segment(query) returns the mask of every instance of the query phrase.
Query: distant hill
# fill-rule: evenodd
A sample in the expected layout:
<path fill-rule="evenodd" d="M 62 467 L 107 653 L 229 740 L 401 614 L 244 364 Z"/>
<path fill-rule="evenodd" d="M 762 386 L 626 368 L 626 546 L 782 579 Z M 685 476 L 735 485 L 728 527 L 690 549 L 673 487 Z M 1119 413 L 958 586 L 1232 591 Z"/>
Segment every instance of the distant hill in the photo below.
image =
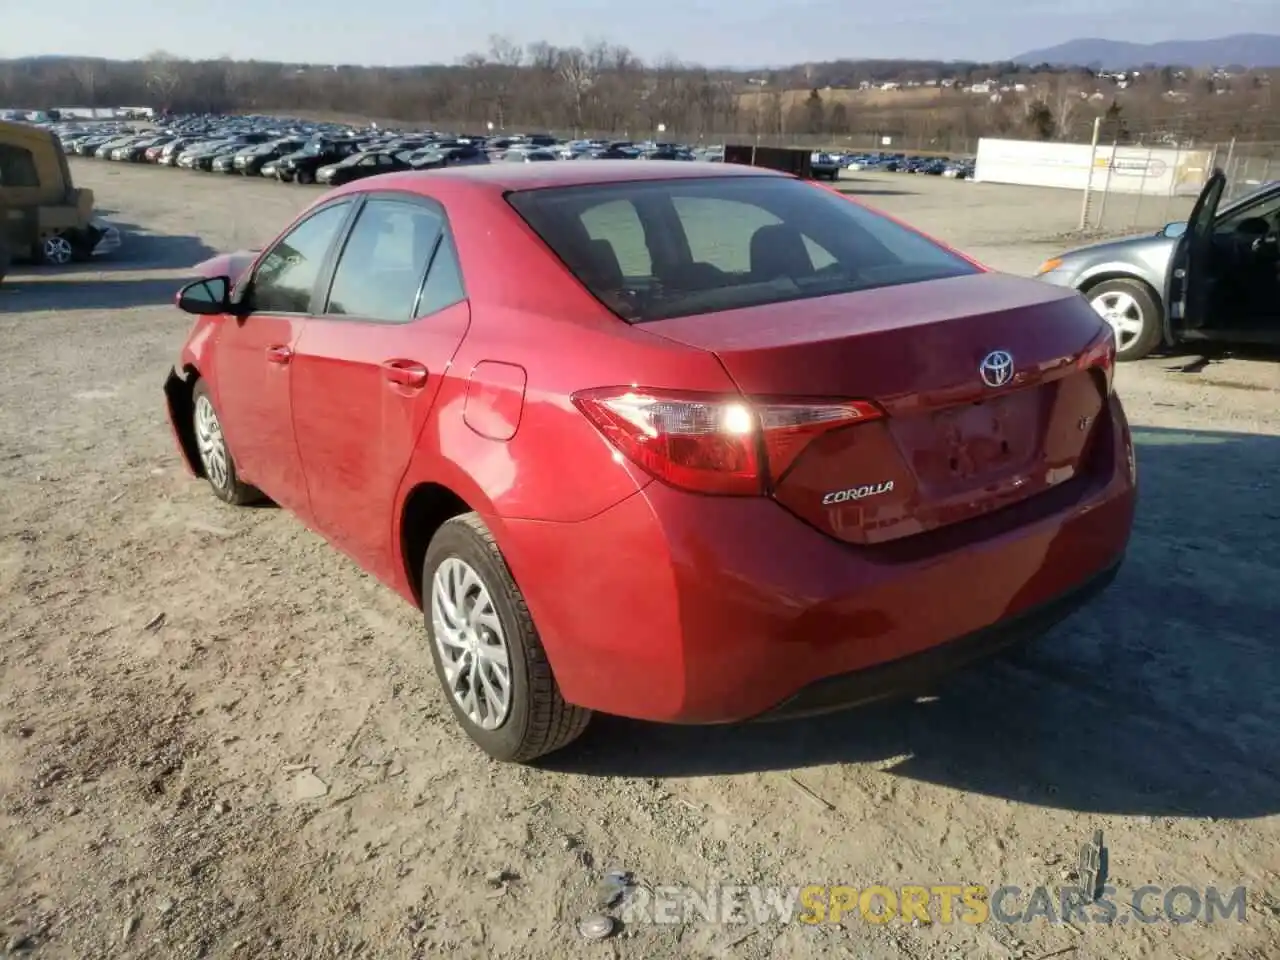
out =
<path fill-rule="evenodd" d="M 1280 67 L 1280 35 L 1243 34 L 1200 41 L 1174 40 L 1148 44 L 1140 44 L 1093 38 L 1076 39 L 1053 47 L 1028 52 L 1013 58 L 1013 62 L 1028 66 L 1043 63 L 1084 67 L 1107 70 L 1122 70 L 1146 65 L 1198 67 L 1219 66 L 1238 66 L 1248 68 Z"/>

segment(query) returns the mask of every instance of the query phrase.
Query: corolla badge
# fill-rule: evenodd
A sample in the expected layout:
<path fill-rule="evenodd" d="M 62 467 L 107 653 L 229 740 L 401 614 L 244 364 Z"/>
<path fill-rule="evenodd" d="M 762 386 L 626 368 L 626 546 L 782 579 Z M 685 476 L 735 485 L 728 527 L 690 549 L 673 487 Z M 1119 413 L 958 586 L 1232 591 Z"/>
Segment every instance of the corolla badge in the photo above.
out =
<path fill-rule="evenodd" d="M 835 505 L 851 501 L 855 501 L 892 492 L 894 488 L 893 480 L 867 484 L 830 492 L 824 495 L 821 505 L 828 506 Z"/>
<path fill-rule="evenodd" d="M 983 359 L 979 367 L 979 372 L 984 383 L 989 387 L 996 388 L 1006 385 L 1013 379 L 1014 369 L 1012 356 L 1008 351 L 998 350 L 990 353 Z"/>

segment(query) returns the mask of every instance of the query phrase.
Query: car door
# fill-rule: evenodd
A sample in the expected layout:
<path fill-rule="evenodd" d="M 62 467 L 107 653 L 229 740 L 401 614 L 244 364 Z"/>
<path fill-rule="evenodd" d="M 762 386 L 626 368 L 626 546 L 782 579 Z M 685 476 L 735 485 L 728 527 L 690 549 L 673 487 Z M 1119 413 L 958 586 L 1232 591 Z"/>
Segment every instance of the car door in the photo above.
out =
<path fill-rule="evenodd" d="M 1168 306 L 1165 318 L 1165 342 L 1176 342 L 1186 331 L 1204 329 L 1214 280 L 1208 267 L 1212 252 L 1213 234 L 1217 213 L 1226 185 L 1226 177 L 1220 169 L 1215 169 L 1206 182 L 1187 222 L 1186 230 L 1178 240 L 1172 253 L 1166 281 L 1165 302 Z"/>
<path fill-rule="evenodd" d="M 1239 199 L 1217 217 L 1214 228 L 1216 257 L 1226 262 L 1222 272 L 1229 271 L 1229 282 L 1219 284 L 1219 294 L 1214 300 L 1215 310 L 1221 302 L 1227 305 L 1231 325 L 1225 332 L 1232 340 L 1242 342 L 1275 343 L 1280 335 L 1280 187 L 1263 187 Z"/>
<path fill-rule="evenodd" d="M 348 158 L 335 164 L 335 173 L 334 182 L 339 183 L 349 182 L 374 175 L 377 171 L 377 158 L 372 156 L 365 156 L 353 162 Z"/>
<path fill-rule="evenodd" d="M 402 169 L 402 166 L 395 156 L 384 153 L 376 155 L 377 171 L 378 174 L 391 172 Z"/>
<path fill-rule="evenodd" d="M 249 308 L 247 314 L 223 317 L 214 343 L 213 386 L 218 412 L 229 447 L 242 477 L 272 498 L 277 504 L 307 519 L 310 511 L 305 479 L 293 431 L 291 395 L 291 366 L 296 346 L 315 298 L 322 290 L 321 278 L 355 204 L 344 198 L 310 212 L 267 249 L 234 292 L 233 299 Z"/>
<path fill-rule="evenodd" d="M 372 574 L 387 580 L 395 571 L 393 520 L 396 494 L 445 373 L 466 332 L 470 316 L 457 257 L 443 208 L 426 198 L 379 191 L 368 195 L 338 256 L 323 310 L 309 322 L 298 343 L 293 368 L 294 425 L 311 499 L 315 527 Z"/>

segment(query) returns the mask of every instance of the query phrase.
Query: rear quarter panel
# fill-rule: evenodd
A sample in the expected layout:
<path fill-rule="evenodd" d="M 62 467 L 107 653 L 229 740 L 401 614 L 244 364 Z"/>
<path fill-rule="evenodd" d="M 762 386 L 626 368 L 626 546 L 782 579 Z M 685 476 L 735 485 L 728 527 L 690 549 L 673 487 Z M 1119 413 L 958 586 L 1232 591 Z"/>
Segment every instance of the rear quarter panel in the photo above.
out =
<path fill-rule="evenodd" d="M 404 486 L 406 492 L 421 482 L 443 483 L 482 513 L 492 517 L 567 523 L 593 517 L 636 491 L 651 479 L 622 458 L 571 402 L 573 392 L 592 387 L 640 385 L 720 392 L 735 389 L 714 355 L 654 336 L 613 316 L 587 292 L 496 192 L 462 191 L 452 196 L 442 190 L 437 196 L 446 202 L 471 305 L 472 324 L 446 375 L 433 415 L 419 440 Z M 508 440 L 491 439 L 469 427 L 463 415 L 470 376 L 482 361 L 519 365 L 527 376 L 517 432 Z"/>

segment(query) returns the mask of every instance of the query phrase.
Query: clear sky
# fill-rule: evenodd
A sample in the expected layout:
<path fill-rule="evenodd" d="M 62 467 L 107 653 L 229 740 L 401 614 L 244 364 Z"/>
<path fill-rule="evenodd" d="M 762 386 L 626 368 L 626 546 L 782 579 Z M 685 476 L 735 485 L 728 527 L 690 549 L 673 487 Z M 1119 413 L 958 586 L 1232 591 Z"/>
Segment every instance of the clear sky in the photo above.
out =
<path fill-rule="evenodd" d="M 537 40 L 569 46 L 595 37 L 624 44 L 646 59 L 667 55 L 712 65 L 755 66 L 848 58 L 999 59 L 1084 36 L 1139 42 L 1208 38 L 1247 32 L 1280 33 L 1280 0 L 669 0 L 612 3 L 605 0 L 167 0 L 0 0 L 0 58 L 51 53 L 134 59 L 160 48 L 181 56 L 362 64 L 413 64 L 454 61 L 469 51 L 487 49 L 487 37 L 496 31 L 521 44 Z"/>

